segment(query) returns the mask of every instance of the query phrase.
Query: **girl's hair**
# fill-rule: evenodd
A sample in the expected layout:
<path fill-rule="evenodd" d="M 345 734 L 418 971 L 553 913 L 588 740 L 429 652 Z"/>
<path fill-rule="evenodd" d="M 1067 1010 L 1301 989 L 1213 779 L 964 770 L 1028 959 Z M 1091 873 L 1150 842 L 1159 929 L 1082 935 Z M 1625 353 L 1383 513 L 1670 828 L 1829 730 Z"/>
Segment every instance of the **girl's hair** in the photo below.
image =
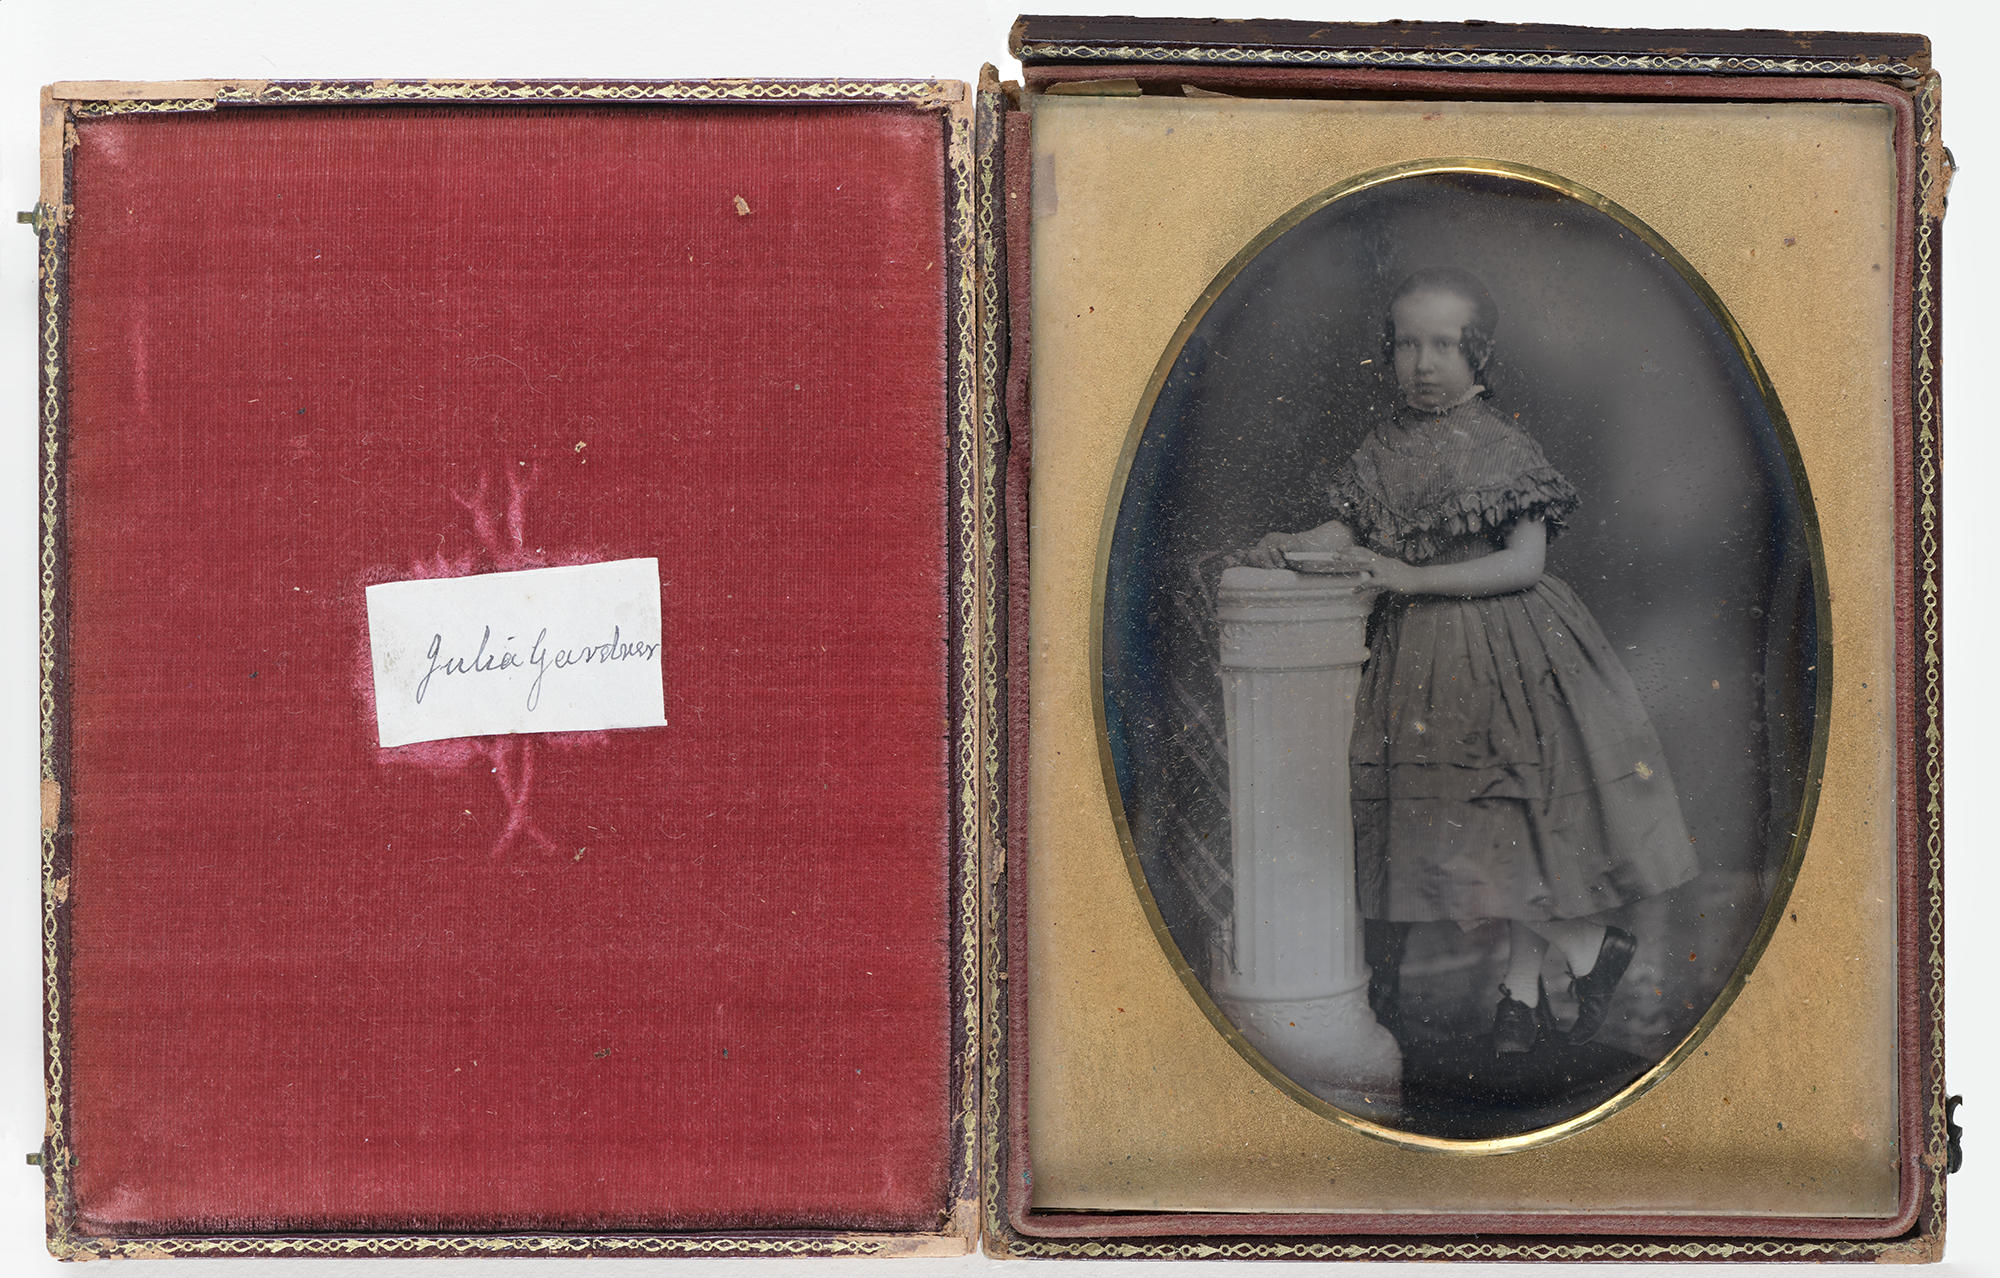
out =
<path fill-rule="evenodd" d="M 1426 267 L 1408 275 L 1395 290 L 1384 313 L 1384 347 L 1386 368 L 1393 376 L 1395 341 L 1393 311 L 1395 304 L 1408 296 L 1424 292 L 1441 292 L 1461 298 L 1472 305 L 1473 315 L 1461 332 L 1460 347 L 1474 373 L 1483 379 L 1494 349 L 1494 335 L 1499 319 L 1497 306 L 1483 282 L 1470 272 L 1456 266 Z"/>

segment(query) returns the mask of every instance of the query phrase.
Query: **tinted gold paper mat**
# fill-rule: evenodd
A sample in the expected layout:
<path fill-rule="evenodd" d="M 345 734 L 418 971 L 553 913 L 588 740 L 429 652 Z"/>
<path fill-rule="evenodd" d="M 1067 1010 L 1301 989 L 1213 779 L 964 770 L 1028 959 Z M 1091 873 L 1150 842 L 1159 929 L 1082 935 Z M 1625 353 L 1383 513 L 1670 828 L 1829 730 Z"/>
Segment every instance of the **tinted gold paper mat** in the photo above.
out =
<path fill-rule="evenodd" d="M 1837 105 L 1354 103 L 1065 97 L 1035 104 L 1032 618 L 1029 919 L 1030 1141 L 1037 1207 L 1104 1209 L 1617 1211 L 1887 1216 L 1896 1209 L 1893 945 L 1893 498 L 1890 405 L 1895 173 L 1887 108 Z M 1312 1113 L 1268 1084 L 1212 1029 L 1170 968 L 1132 890 L 1102 781 L 1089 671 L 1092 580 L 1114 470 L 1148 379 L 1189 307 L 1242 246 L 1300 200 L 1369 168 L 1429 156 L 1480 156 L 1540 167 L 1604 193 L 1656 229 L 1700 271 L 1745 330 L 1788 413 L 1817 503 L 1832 596 L 1835 683 L 1820 811 L 1786 918 L 1736 1003 L 1690 1060 L 1628 1108 L 1565 1141 L 1522 1153 L 1474 1158 L 1396 1149 Z"/>

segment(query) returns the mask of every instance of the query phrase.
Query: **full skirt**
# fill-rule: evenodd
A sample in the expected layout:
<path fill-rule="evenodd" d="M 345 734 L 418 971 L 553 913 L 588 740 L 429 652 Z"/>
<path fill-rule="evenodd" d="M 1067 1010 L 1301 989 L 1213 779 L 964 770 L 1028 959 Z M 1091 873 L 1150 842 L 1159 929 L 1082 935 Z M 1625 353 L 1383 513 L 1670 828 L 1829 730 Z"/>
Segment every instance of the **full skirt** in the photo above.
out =
<path fill-rule="evenodd" d="M 1629 675 L 1587 609 L 1566 584 L 1547 576 L 1526 591 L 1477 599 L 1413 596 L 1390 599 L 1379 616 L 1358 695 L 1351 764 L 1359 900 L 1365 917 L 1399 921 L 1545 920 L 1584 917 L 1629 904 L 1689 881 L 1698 867 L 1662 748 Z"/>

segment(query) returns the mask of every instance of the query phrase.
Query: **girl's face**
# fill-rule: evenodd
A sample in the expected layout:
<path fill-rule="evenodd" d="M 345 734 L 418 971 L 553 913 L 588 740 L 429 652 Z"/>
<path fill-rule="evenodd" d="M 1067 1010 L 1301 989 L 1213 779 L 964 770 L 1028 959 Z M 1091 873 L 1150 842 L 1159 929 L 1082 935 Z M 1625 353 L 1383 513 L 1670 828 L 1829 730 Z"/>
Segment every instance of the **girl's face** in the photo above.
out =
<path fill-rule="evenodd" d="M 1394 365 L 1399 386 L 1411 407 L 1436 412 L 1454 405 L 1469 396 L 1478 379 L 1463 350 L 1463 334 L 1474 318 L 1474 304 L 1470 300 L 1446 291 L 1421 291 L 1404 296 L 1392 305 L 1391 318 L 1394 334 Z"/>

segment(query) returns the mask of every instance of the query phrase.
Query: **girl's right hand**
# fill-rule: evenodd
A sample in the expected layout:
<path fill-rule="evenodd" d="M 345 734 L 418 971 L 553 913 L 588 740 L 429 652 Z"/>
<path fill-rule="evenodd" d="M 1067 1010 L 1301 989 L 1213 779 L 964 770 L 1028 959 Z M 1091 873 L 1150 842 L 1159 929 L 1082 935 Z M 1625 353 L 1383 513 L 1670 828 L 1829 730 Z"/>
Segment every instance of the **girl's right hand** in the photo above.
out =
<path fill-rule="evenodd" d="M 1254 546 L 1243 553 L 1241 562 L 1248 566 L 1260 568 L 1282 568 L 1286 566 L 1285 550 L 1298 548 L 1296 535 L 1280 532 L 1272 532 L 1261 538 Z"/>

